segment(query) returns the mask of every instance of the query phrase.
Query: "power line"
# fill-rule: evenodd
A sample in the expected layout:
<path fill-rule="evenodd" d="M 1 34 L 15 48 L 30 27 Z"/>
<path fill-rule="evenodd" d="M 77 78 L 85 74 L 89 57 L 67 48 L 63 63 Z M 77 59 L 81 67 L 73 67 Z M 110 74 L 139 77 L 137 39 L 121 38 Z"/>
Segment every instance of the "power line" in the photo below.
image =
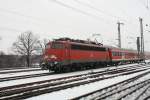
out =
<path fill-rule="evenodd" d="M 107 13 L 100 9 L 96 8 L 96 7 L 89 4 L 85 2 L 78 0 L 73 0 L 81 4 L 83 4 L 83 5 L 91 8 L 98 11 L 99 12 L 109 16 L 112 17 L 116 18 L 117 19 L 123 19 L 121 20 L 133 25 L 134 27 L 136 24 L 132 22 L 133 18 L 130 16 L 121 8 L 119 10 L 124 13 L 124 14 L 130 18 L 129 20 L 124 19 L 120 17 L 112 15 L 112 14 Z M 136 20 L 134 18 L 134 21 L 138 21 Z M 128 32 L 131 33 L 135 33 L 133 32 Z M 92 3 L 91 0 L 90 2 Z M 122 21 L 120 20 L 118 20 L 120 21 Z"/>
<path fill-rule="evenodd" d="M 130 21 L 131 20 L 131 17 L 129 15 L 130 18 L 130 20 L 128 20 L 120 17 L 118 16 L 113 15 L 109 13 L 107 13 L 104 11 L 100 9 L 95 7 L 96 6 L 93 6 L 90 4 L 89 3 L 78 0 L 73 0 L 79 4 L 84 5 L 82 6 L 86 6 L 94 10 L 98 11 L 98 12 L 113 18 L 119 19 L 116 21 L 123 21 L 134 25 L 135 27 L 135 24 L 134 23 Z M 122 12 L 124 12 L 123 9 Z M 128 16 L 127 13 L 126 15 Z M 119 10 L 120 10 L 120 9 L 119 8 Z M 133 18 L 132 17 L 132 19 L 133 19 Z"/>
<path fill-rule="evenodd" d="M 13 14 L 17 15 L 28 18 L 35 20 L 42 20 L 39 18 L 27 15 L 14 11 L 1 8 L 0 7 L 0 11 L 1 11 Z"/>
<path fill-rule="evenodd" d="M 34 20 L 35 21 L 39 21 L 43 23 L 49 24 L 47 20 L 44 20 L 40 18 L 36 17 L 23 14 L 15 11 L 6 9 L 0 8 L 0 11 L 7 13 L 8 13 L 19 16 L 23 17 Z"/>
<path fill-rule="evenodd" d="M 118 19 L 123 19 L 117 16 L 115 16 L 111 14 L 107 13 L 104 11 L 93 6 L 85 2 L 77 0 L 73 0 L 76 2 L 84 6 L 86 6 L 94 10 L 98 11 L 98 12 L 111 17 Z"/>
<path fill-rule="evenodd" d="M 4 27 L 0 27 L 0 30 L 4 30 L 17 32 L 22 32 L 24 31 L 12 28 Z"/>
<path fill-rule="evenodd" d="M 104 21 L 110 24 L 111 22 L 105 19 L 101 18 L 98 16 L 92 14 L 79 9 L 64 3 L 57 0 L 48 0 L 54 2 L 62 6 L 70 9 L 77 12 L 87 16 L 89 16 L 95 19 L 99 20 Z"/>

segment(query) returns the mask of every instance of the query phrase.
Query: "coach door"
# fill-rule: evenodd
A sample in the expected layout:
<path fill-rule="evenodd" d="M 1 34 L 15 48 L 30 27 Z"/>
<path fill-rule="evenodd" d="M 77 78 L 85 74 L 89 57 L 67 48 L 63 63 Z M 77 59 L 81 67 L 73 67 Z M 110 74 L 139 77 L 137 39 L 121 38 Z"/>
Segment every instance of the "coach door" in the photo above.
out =
<path fill-rule="evenodd" d="M 109 47 L 108 49 L 109 55 L 109 60 L 112 61 L 112 51 Z"/>
<path fill-rule="evenodd" d="M 65 56 L 66 64 L 70 64 L 70 46 L 67 42 L 65 45 Z"/>

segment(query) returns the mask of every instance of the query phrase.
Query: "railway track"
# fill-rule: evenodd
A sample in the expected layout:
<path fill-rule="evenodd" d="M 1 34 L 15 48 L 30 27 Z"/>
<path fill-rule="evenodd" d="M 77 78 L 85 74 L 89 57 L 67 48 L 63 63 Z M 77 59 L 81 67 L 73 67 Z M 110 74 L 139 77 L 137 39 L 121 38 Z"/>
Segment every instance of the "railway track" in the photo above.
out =
<path fill-rule="evenodd" d="M 10 70 L 21 69 L 29 69 L 26 67 L 16 67 L 12 68 L 0 68 L 0 71 L 6 70 Z"/>
<path fill-rule="evenodd" d="M 29 83 L 17 85 L 5 87 L 0 88 L 0 100 L 15 100 L 28 98 L 34 96 L 40 95 L 45 93 L 49 93 L 55 91 L 61 90 L 73 87 L 90 83 L 98 81 L 115 77 L 123 75 L 126 75 L 136 73 L 142 71 L 147 70 L 147 68 L 136 70 L 136 66 L 135 69 L 124 69 L 126 68 L 115 70 L 110 70 L 103 72 L 98 72 L 79 75 L 66 77 L 61 78 L 53 79 L 42 81 Z"/>
<path fill-rule="evenodd" d="M 71 99 L 74 100 L 78 100 L 82 99 L 81 100 L 85 99 L 96 100 L 148 100 L 146 99 L 150 98 L 149 94 L 150 92 L 150 78 L 146 80 L 143 81 L 137 80 L 144 76 L 150 73 L 148 72 L 149 73 L 145 73 L 135 77 L 113 85 L 107 87 L 90 93 Z M 148 94 L 147 96 L 144 94 Z"/>
<path fill-rule="evenodd" d="M 4 71 L 0 71 L 0 74 L 5 74 L 12 73 L 25 72 L 34 71 L 38 71 L 42 69 L 21 69 L 19 70 L 12 70 Z"/>
<path fill-rule="evenodd" d="M 150 85 L 149 82 L 150 84 L 150 79 L 137 83 L 135 83 L 133 82 L 129 84 L 129 83 L 125 85 L 121 86 L 118 87 L 118 86 L 114 89 L 116 90 L 113 90 L 109 91 L 104 94 L 99 95 L 99 96 L 93 99 L 98 100 L 110 100 L 110 98 L 113 100 L 123 100 L 121 99 L 128 100 L 130 97 L 130 100 L 132 99 L 133 100 L 138 100 L 141 95 L 140 93 L 136 94 L 137 95 L 133 97 L 132 95 L 138 91 L 143 89 L 144 92 L 148 87 L 149 89 Z"/>
<path fill-rule="evenodd" d="M 13 80 L 22 79 L 31 78 L 45 76 L 52 75 L 55 73 L 41 73 L 43 74 L 38 74 L 26 75 L 16 76 L 8 77 L 0 78 L 0 82 L 10 81 Z M 136 67 L 137 69 L 140 68 L 148 68 L 146 67 L 141 67 L 140 65 L 136 65 L 136 66 L 130 66 L 121 68 L 117 68 L 118 70 L 123 69 L 127 69 L 128 67 L 128 71 L 130 69 L 134 69 Z M 110 71 L 117 70 L 115 69 L 111 69 Z M 105 72 L 106 71 L 101 71 L 101 73 Z M 99 72 L 100 74 L 100 71 Z M 108 71 L 107 70 L 107 72 L 108 72 Z"/>
<path fill-rule="evenodd" d="M 49 73 L 48 71 L 48 73 L 34 74 L 28 75 L 16 76 L 10 77 L 0 78 L 0 82 L 10 81 L 13 80 L 22 79 L 31 78 L 44 76 L 48 76 L 53 74 L 55 73 Z"/>

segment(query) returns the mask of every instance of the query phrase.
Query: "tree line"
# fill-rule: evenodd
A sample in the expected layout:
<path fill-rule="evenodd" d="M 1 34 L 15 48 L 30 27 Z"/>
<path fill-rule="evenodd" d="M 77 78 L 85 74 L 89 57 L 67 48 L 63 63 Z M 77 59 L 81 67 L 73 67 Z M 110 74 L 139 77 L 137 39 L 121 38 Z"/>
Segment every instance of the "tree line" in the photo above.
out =
<path fill-rule="evenodd" d="M 33 34 L 31 31 L 26 31 L 28 32 L 25 32 L 18 36 L 16 41 L 14 42 L 12 46 L 12 51 L 14 52 L 13 56 L 12 54 L 7 55 L 3 52 L 0 52 L 0 67 L 30 67 L 37 63 L 39 63 L 41 59 L 41 57 L 44 51 L 45 47 L 45 46 L 48 41 L 47 39 L 41 40 L 40 41 L 38 36 Z"/>

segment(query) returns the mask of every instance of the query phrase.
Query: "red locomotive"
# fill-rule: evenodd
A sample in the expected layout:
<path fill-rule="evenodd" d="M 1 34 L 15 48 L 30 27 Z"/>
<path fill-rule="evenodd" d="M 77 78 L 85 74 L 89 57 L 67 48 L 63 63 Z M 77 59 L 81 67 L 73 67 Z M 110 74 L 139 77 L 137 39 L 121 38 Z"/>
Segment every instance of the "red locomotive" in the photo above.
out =
<path fill-rule="evenodd" d="M 78 40 L 74 40 L 67 38 L 61 38 L 48 43 L 46 46 L 45 51 L 43 55 L 43 60 L 41 64 L 42 66 L 42 68 L 52 70 L 56 72 L 65 72 L 70 71 L 84 69 L 97 67 L 95 66 L 100 65 L 116 65 L 120 63 L 130 63 L 142 61 L 144 59 L 139 58 L 138 55 L 137 51 L 132 50 L 128 50 L 111 47 L 101 45 L 103 44 L 98 44 L 94 42 L 88 41 Z"/>

